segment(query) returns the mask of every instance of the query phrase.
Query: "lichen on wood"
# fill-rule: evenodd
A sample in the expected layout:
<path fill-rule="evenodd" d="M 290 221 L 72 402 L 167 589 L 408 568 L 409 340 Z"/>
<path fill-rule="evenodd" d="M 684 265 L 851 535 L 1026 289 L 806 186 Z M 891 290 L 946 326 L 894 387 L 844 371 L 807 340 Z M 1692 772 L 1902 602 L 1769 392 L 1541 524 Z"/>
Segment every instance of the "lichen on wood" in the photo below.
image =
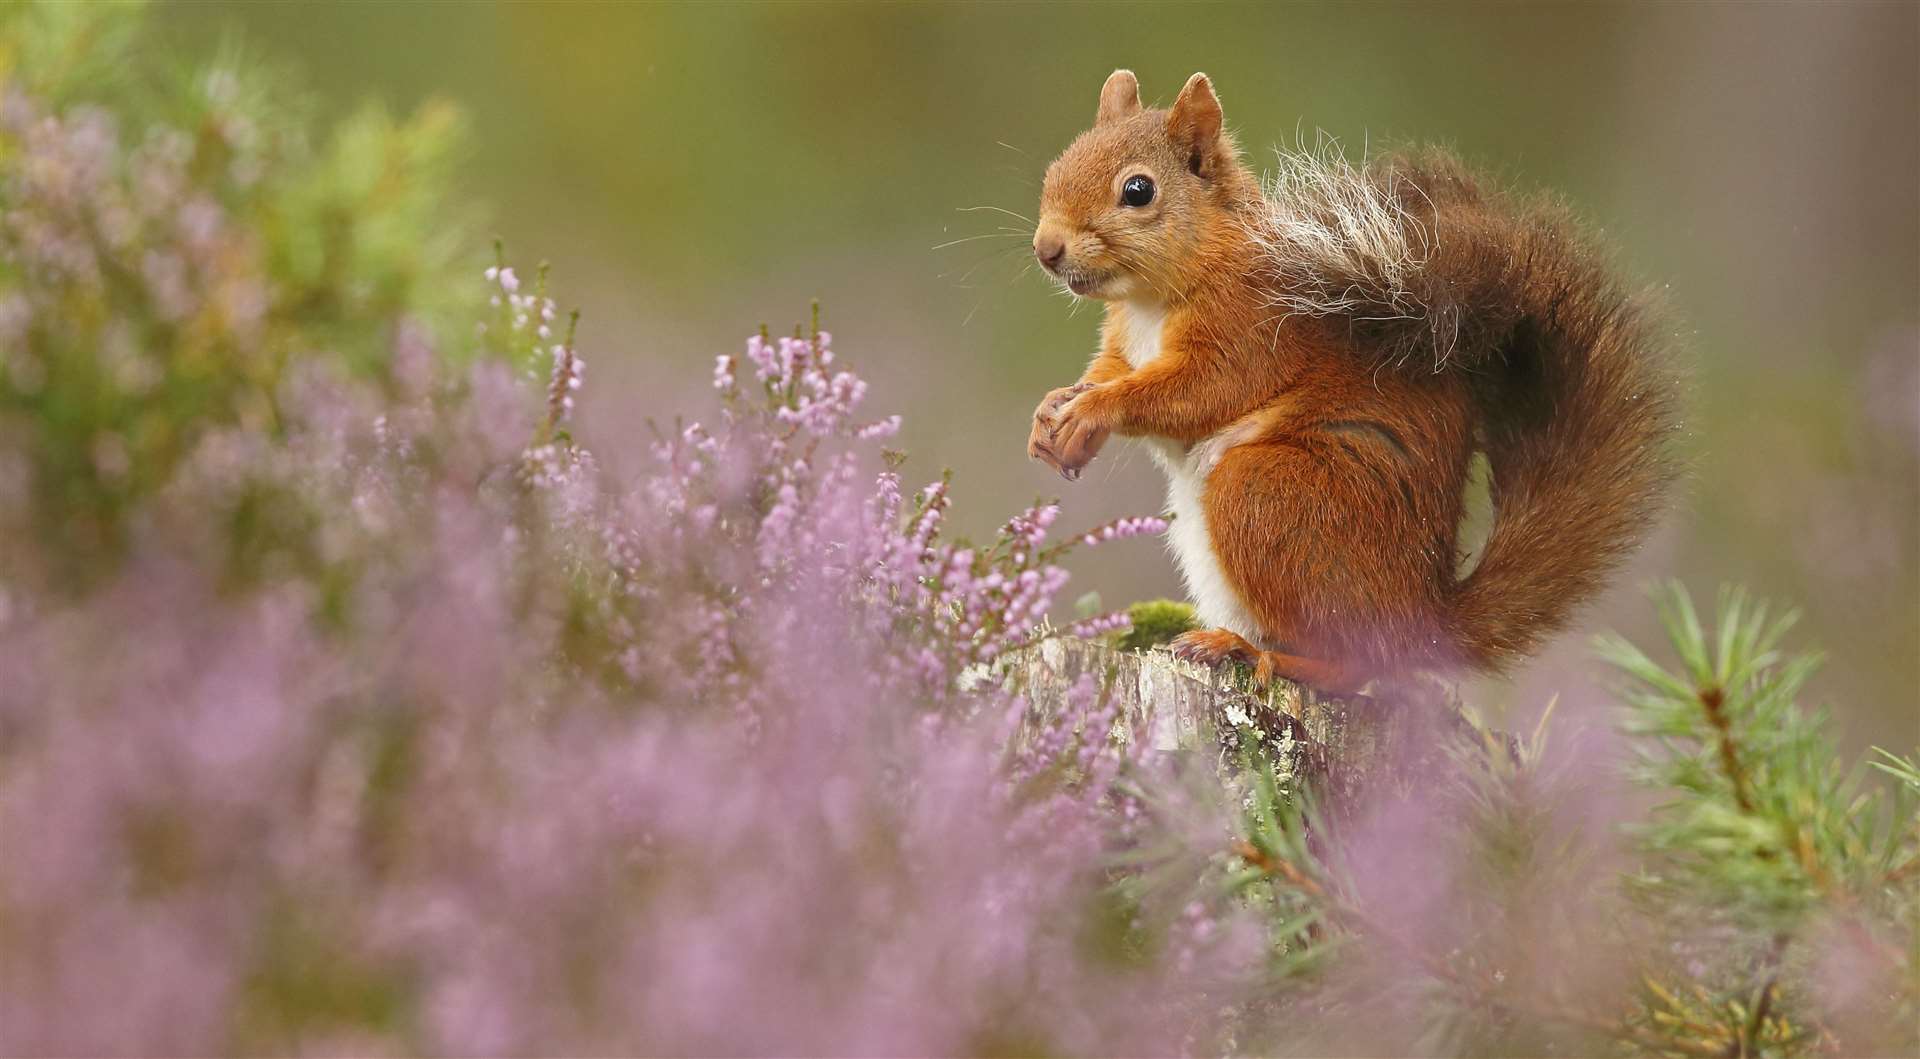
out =
<path fill-rule="evenodd" d="M 1399 683 L 1364 694 L 1332 698 L 1284 679 L 1258 689 L 1242 667 L 1210 669 L 1175 657 L 1162 646 L 1143 651 L 1123 649 L 1106 642 L 1055 636 L 1006 658 L 1011 684 L 1029 699 L 1031 718 L 1041 722 L 1068 708 L 1069 689 L 1087 673 L 1118 706 L 1115 737 L 1125 742 L 1144 741 L 1157 752 L 1212 750 L 1232 755 L 1251 740 L 1262 744 L 1282 778 L 1315 779 L 1336 796 L 1361 790 L 1371 777 L 1411 774 L 1407 767 L 1443 754 L 1446 737 L 1474 732 L 1451 689 L 1430 681 Z"/>

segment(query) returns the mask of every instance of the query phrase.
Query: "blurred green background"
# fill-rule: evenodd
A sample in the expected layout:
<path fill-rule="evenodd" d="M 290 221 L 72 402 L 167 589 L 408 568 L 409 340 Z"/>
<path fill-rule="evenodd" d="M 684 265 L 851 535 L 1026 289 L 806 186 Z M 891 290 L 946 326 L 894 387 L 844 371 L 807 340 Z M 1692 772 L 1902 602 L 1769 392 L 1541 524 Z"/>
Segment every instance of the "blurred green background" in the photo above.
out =
<path fill-rule="evenodd" d="M 1165 103 L 1193 70 L 1212 74 L 1232 125 L 1258 164 L 1274 144 L 1331 133 L 1356 154 L 1373 142 L 1442 141 L 1521 185 L 1557 188 L 1607 231 L 1628 271 L 1667 287 L 1698 380 L 1689 432 L 1697 469 L 1674 516 L 1586 624 L 1645 633 L 1651 619 L 1636 582 L 1678 575 L 1699 593 L 1731 579 L 1807 611 L 1801 635 L 1833 655 L 1815 690 L 1833 703 L 1846 745 L 1913 745 L 1920 728 L 1920 4 L 1482 5 L 601 5 L 557 4 L 177 4 L 157 11 L 162 31 L 187 59 L 233 44 L 298 71 L 335 113 L 372 96 L 400 110 L 447 96 L 468 110 L 474 136 L 465 182 L 521 262 L 551 259 L 563 300 L 586 308 L 580 332 L 598 402 L 663 415 L 700 403 L 712 361 L 762 321 L 782 329 L 819 297 L 840 349 L 874 380 L 873 410 L 906 412 L 910 480 L 954 468 L 961 525 L 980 535 L 1034 495 L 1062 496 L 1069 526 L 1158 509 L 1162 483 L 1145 455 L 1120 446 L 1071 487 L 1023 458 L 1027 421 L 1040 394 L 1074 378 L 1095 343 L 1096 307 L 1073 308 L 1027 267 L 1030 217 L 1045 163 L 1090 121 L 1101 79 L 1118 65 L 1138 71 L 1146 97 Z M 1074 593 L 1097 589 L 1108 605 L 1179 590 L 1168 560 L 1140 543 L 1078 560 Z M 1533 708 L 1583 664 L 1583 638 L 1571 636 L 1514 682 L 1483 687 L 1487 702 Z"/>

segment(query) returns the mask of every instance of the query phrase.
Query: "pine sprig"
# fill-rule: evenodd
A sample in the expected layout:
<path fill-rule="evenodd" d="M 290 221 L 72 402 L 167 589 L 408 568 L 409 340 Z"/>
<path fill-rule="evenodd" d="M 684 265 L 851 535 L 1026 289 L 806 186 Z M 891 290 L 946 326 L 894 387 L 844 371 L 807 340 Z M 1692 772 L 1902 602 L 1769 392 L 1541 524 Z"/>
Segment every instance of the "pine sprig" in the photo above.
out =
<path fill-rule="evenodd" d="M 1920 1005 L 1911 946 L 1891 940 L 1914 932 L 1914 864 L 1920 857 L 1920 829 L 1912 823 L 1920 777 L 1909 760 L 1881 750 L 1871 765 L 1903 782 L 1894 789 L 1868 784 L 1865 765 L 1840 769 L 1824 711 L 1801 707 L 1798 697 L 1822 660 L 1815 652 L 1785 653 L 1780 646 L 1797 615 L 1775 613 L 1736 588 L 1721 591 L 1712 632 L 1706 629 L 1683 588 L 1668 584 L 1657 594 L 1660 612 L 1680 664 L 1669 670 L 1620 637 L 1602 637 L 1598 652 L 1627 676 L 1624 729 L 1637 738 L 1633 779 L 1666 797 L 1635 830 L 1644 865 L 1630 881 L 1644 913 L 1693 967 L 1650 971 L 1639 1026 L 1730 1055 L 1793 1054 L 1838 1043 L 1834 1030 L 1821 1026 L 1814 969 L 1843 955 L 1874 985 L 1877 1002 L 1894 1006 L 1910 1028 Z M 1685 988 L 1671 984 L 1683 976 L 1695 981 Z"/>

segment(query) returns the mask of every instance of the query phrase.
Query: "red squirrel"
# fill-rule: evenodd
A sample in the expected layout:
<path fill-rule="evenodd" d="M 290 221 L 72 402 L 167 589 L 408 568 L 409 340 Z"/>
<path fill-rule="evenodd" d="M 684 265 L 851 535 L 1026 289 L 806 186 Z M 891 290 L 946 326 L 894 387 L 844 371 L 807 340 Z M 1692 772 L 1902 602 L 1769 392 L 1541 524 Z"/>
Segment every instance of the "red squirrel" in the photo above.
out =
<path fill-rule="evenodd" d="M 1104 83 L 1095 120 L 1047 169 L 1033 248 L 1042 267 L 1075 295 L 1106 303 L 1100 348 L 1077 384 L 1050 392 L 1034 413 L 1028 453 L 1075 481 L 1112 434 L 1145 439 L 1169 478 L 1170 546 L 1204 626 L 1173 641 L 1174 653 L 1210 666 L 1232 659 L 1252 664 L 1262 684 L 1278 676 L 1336 692 L 1405 671 L 1497 671 L 1524 657 L 1565 624 L 1647 533 L 1673 480 L 1678 382 L 1650 299 L 1623 286 L 1563 206 L 1494 189 L 1441 151 L 1398 153 L 1353 166 L 1332 152 L 1281 153 L 1279 174 L 1264 186 L 1240 156 L 1208 77 L 1195 73 L 1169 110 L 1142 108 L 1134 74 L 1120 69 Z M 1487 454 L 1496 514 L 1477 567 L 1462 577 L 1458 532 L 1475 452 Z"/>

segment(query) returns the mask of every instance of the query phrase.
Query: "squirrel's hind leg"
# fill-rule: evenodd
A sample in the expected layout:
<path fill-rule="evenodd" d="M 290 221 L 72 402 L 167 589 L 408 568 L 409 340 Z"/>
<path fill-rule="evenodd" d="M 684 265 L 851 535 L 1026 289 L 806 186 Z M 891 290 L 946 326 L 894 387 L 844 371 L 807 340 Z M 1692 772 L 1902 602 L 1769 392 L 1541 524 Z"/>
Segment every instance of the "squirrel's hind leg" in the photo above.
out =
<path fill-rule="evenodd" d="M 1247 659 L 1259 670 L 1336 693 L 1356 690 L 1370 679 L 1426 659 L 1440 557 L 1453 555 L 1448 513 L 1424 502 L 1397 447 L 1366 434 L 1359 439 L 1308 429 L 1236 445 L 1223 453 L 1207 478 L 1203 506 L 1211 552 L 1245 612 L 1242 628 L 1268 657 Z"/>

